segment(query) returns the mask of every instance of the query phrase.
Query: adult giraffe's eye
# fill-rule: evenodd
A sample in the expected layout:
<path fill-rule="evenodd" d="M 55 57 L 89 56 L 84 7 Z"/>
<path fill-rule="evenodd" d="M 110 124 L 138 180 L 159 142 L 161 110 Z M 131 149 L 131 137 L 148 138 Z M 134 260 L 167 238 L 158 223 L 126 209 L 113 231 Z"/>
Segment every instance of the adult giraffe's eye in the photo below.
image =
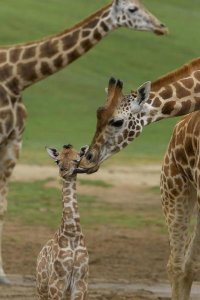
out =
<path fill-rule="evenodd" d="M 116 120 L 111 120 L 109 123 L 109 125 L 116 127 L 121 127 L 123 125 L 124 121 L 123 119 L 119 119 L 121 120 L 118 120 L 114 121 Z"/>
<path fill-rule="evenodd" d="M 140 9 L 137 7 L 133 7 L 135 8 L 129 8 L 128 11 L 132 13 L 134 13 L 138 11 Z"/>

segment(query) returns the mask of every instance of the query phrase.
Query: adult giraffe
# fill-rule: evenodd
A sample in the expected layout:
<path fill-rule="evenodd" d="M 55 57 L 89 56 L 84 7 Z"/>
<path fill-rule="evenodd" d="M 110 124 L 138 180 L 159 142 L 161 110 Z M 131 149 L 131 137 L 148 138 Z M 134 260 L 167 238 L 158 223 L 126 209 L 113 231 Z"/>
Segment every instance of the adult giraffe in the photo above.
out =
<path fill-rule="evenodd" d="M 1 159 L 0 164 L 0 283 L 7 283 L 8 281 L 5 276 L 2 266 L 1 245 L 2 229 L 4 216 L 7 206 L 6 193 L 7 195 L 7 183 L 18 158 L 22 137 L 22 133 L 25 127 L 26 111 L 25 107 L 21 100 L 21 94 L 24 89 L 38 81 L 47 77 L 66 66 L 81 56 L 94 46 L 105 36 L 111 31 L 122 26 L 135 29 L 136 30 L 151 31 L 157 34 L 163 34 L 167 33 L 167 28 L 157 19 L 152 14 L 146 10 L 138 0 L 114 0 L 112 3 L 104 7 L 73 27 L 58 34 L 45 38 L 41 40 L 23 44 L 0 47 L 0 147 L 0 155 Z"/>
<path fill-rule="evenodd" d="M 109 83 L 108 90 L 108 98 L 105 106 L 97 109 L 97 128 L 93 139 L 88 151 L 78 167 L 77 172 L 92 173 L 98 169 L 100 164 L 108 157 L 118 152 L 140 135 L 144 126 L 162 119 L 171 117 L 184 115 L 193 112 L 187 116 L 177 125 L 167 151 L 163 165 L 161 177 L 161 188 L 163 209 L 168 227 L 170 244 L 170 256 L 168 264 L 168 272 L 172 287 L 172 300 L 188 300 L 193 280 L 200 269 L 200 150 L 200 112 L 194 112 L 200 109 L 200 59 L 198 58 L 178 69 L 152 83 L 150 93 L 150 82 L 147 82 L 138 89 L 137 93 L 133 92 L 127 95 L 122 95 L 122 82 L 112 78 Z M 197 224 L 190 242 L 188 233 L 190 220 L 195 204 L 197 204 L 198 211 L 197 216 Z"/>
<path fill-rule="evenodd" d="M 168 228 L 170 245 L 170 257 L 168 263 L 168 269 L 169 277 L 172 283 L 173 291 L 173 299 L 180 300 L 189 300 L 192 284 L 200 270 L 200 111 L 189 114 L 176 125 L 166 152 L 161 173 L 161 187 L 162 205 Z M 190 233 L 190 221 L 195 207 L 197 207 L 196 224 L 192 236 Z"/>

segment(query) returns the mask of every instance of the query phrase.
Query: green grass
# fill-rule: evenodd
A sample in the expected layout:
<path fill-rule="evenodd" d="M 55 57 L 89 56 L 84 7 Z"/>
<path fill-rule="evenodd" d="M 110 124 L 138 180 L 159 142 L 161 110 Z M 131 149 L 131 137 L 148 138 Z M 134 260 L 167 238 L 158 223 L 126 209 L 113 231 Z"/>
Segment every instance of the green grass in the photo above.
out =
<path fill-rule="evenodd" d="M 12 182 L 10 186 L 9 199 L 9 207 L 7 217 L 8 221 L 17 221 L 22 223 L 35 226 L 47 226 L 54 229 L 58 227 L 60 223 L 62 207 L 61 206 L 61 193 L 58 189 L 45 186 L 49 180 L 44 181 L 26 182 Z M 103 196 L 98 198 L 94 195 L 86 195 L 78 194 L 78 200 L 79 208 L 81 215 L 81 221 L 83 226 L 89 228 L 95 228 L 102 225 L 118 228 L 125 228 L 140 229 L 150 227 L 161 231 L 165 230 L 165 227 L 162 214 L 153 208 L 147 210 L 133 209 L 126 205 L 122 205 L 115 203 L 108 203 L 103 200 Z"/>
<path fill-rule="evenodd" d="M 23 96 L 29 115 L 26 130 L 24 134 L 24 141 L 21 162 L 45 164 L 49 162 L 44 149 L 45 145 L 60 146 L 64 143 L 71 143 L 78 147 L 83 144 L 89 144 L 95 128 L 96 119 L 95 112 L 97 107 L 104 103 L 105 99 L 104 89 L 110 76 L 114 76 L 124 80 L 124 91 L 128 92 L 145 81 L 155 79 L 194 58 L 200 56 L 199 21 L 200 1 L 196 0 L 191 1 L 185 0 L 180 1 L 176 0 L 164 1 L 153 0 L 149 1 L 145 0 L 145 5 L 163 22 L 167 24 L 170 30 L 170 35 L 165 37 L 158 37 L 150 33 L 133 32 L 127 29 L 119 29 L 112 33 L 87 54 L 57 74 L 31 87 L 25 91 Z M 85 17 L 108 2 L 108 0 L 97 1 L 87 0 L 87 6 L 83 0 L 72 1 L 62 0 L 50 0 L 46 1 L 34 0 L 1 1 L 0 17 L 1 37 L 1 44 L 13 44 L 36 39 L 61 31 L 78 22 Z M 145 128 L 141 137 L 135 141 L 117 156 L 115 160 L 124 160 L 128 162 L 132 159 L 137 159 L 161 160 L 176 119 L 163 121 Z"/>
<path fill-rule="evenodd" d="M 99 187 L 108 188 L 113 186 L 102 180 L 93 180 L 79 179 L 80 184 L 83 185 L 95 186 Z"/>
<path fill-rule="evenodd" d="M 152 193 L 159 194 L 160 194 L 160 187 L 158 186 L 152 186 L 154 187 L 150 187 L 149 189 Z"/>

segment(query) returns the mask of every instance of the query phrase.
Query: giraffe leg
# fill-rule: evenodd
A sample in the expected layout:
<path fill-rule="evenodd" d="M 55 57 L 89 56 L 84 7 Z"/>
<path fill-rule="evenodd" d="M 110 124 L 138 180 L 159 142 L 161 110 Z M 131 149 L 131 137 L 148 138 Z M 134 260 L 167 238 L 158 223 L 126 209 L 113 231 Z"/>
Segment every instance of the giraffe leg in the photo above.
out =
<path fill-rule="evenodd" d="M 3 269 L 2 256 L 2 239 L 3 223 L 4 215 L 7 209 L 6 192 L 7 194 L 6 180 L 4 175 L 2 171 L 3 171 L 1 168 L 0 173 L 0 284 L 8 284 L 9 282 L 6 277 Z"/>
<path fill-rule="evenodd" d="M 19 141 L 15 140 L 10 140 L 5 144 L 0 146 L 0 155 L 1 159 L 0 166 L 0 284 L 9 284 L 10 282 L 6 276 L 4 270 L 3 271 L 2 250 L 2 237 L 3 225 L 5 214 L 7 210 L 7 187 L 9 179 L 12 173 L 14 167 L 19 156 L 19 151 L 21 147 L 21 143 Z"/>
<path fill-rule="evenodd" d="M 87 282 L 84 280 L 79 280 L 75 282 L 73 287 L 73 291 L 71 295 L 71 300 L 85 300 L 87 297 L 87 289 L 88 291 Z"/>
<path fill-rule="evenodd" d="M 86 264 L 83 265 L 81 269 L 83 270 L 83 273 L 78 274 L 75 275 L 77 275 L 74 280 L 72 287 L 71 300 L 84 300 L 87 298 L 88 286 L 88 258 L 86 258 Z M 79 273 L 78 270 L 76 271 Z"/>
<path fill-rule="evenodd" d="M 57 277 L 55 273 L 51 275 L 54 277 L 50 277 L 49 280 L 48 291 L 48 295 L 47 299 L 50 300 L 60 300 L 71 299 L 69 298 L 69 294 L 67 291 L 67 285 L 66 278 L 62 277 L 64 278 Z M 67 294 L 67 299 L 66 297 Z"/>
<path fill-rule="evenodd" d="M 187 249 L 185 257 L 185 275 L 183 281 L 184 281 L 185 291 L 185 298 L 183 299 L 189 299 L 190 295 L 190 293 L 193 281 L 194 281 L 195 277 L 200 270 L 200 211 L 198 208 L 197 219 L 197 220 L 194 232 Z"/>
<path fill-rule="evenodd" d="M 87 297 L 88 285 L 89 265 L 87 249 L 85 248 L 83 252 L 83 250 L 79 251 L 81 252 L 77 251 L 76 256 L 76 260 L 74 272 L 74 276 L 72 286 L 71 300 L 85 300 Z"/>
<path fill-rule="evenodd" d="M 200 270 L 200 179 L 200 175 L 198 170 L 200 169 L 200 162 L 198 162 L 198 166 L 196 171 L 195 174 L 197 185 L 197 190 L 196 194 L 197 194 L 196 200 L 197 198 L 197 218 L 195 228 L 191 239 L 188 245 L 187 250 L 185 256 L 185 275 L 184 279 L 185 293 L 185 299 L 189 299 L 191 287 L 194 280 L 196 276 Z"/>
<path fill-rule="evenodd" d="M 47 257 L 47 252 L 45 247 L 39 254 L 38 256 L 36 270 L 36 286 L 38 298 L 40 300 L 47 300 L 48 298 L 48 288 L 49 280 L 47 266 L 48 262 Z"/>
<path fill-rule="evenodd" d="M 48 300 L 51 299 L 47 297 L 49 296 L 43 296 L 39 295 L 38 298 L 38 300 Z"/>
<path fill-rule="evenodd" d="M 192 189 L 180 174 L 176 173 L 176 180 L 174 186 L 171 182 L 171 175 L 169 179 L 163 171 L 161 178 L 161 188 L 162 204 L 168 228 L 169 235 L 170 251 L 170 255 L 167 268 L 168 269 L 168 273 L 172 288 L 172 300 L 188 300 L 192 283 L 192 280 L 188 280 L 185 268 L 185 256 L 189 239 L 189 227 L 191 216 L 193 211 L 196 198 L 193 194 Z"/>

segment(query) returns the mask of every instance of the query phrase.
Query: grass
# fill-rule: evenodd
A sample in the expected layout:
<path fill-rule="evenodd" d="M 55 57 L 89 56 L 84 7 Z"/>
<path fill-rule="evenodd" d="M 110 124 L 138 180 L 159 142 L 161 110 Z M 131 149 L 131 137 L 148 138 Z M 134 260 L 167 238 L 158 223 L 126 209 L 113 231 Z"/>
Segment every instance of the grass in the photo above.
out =
<path fill-rule="evenodd" d="M 50 179 L 49 180 L 30 182 L 12 182 L 10 186 L 9 201 L 9 207 L 7 217 L 8 221 L 18 221 L 24 224 L 36 226 L 47 226 L 50 228 L 57 228 L 60 223 L 61 215 L 61 193 L 58 189 L 54 188 L 45 187 Z M 134 210 L 128 206 L 115 203 L 108 203 L 103 200 L 103 196 L 98 198 L 94 195 L 79 194 L 78 197 L 79 209 L 80 209 L 82 225 L 88 228 L 96 228 L 101 225 L 117 228 L 123 228 L 142 229 L 148 227 L 161 231 L 165 230 L 165 227 L 162 214 L 154 208 L 146 210 L 134 209 Z"/>
<path fill-rule="evenodd" d="M 160 194 L 160 187 L 158 186 L 152 186 L 154 187 L 150 187 L 149 189 L 152 193 L 159 194 Z"/>
<path fill-rule="evenodd" d="M 99 187 L 108 188 L 112 187 L 112 185 L 102 180 L 93 180 L 79 179 L 80 184 L 83 185 L 95 186 Z"/>
<path fill-rule="evenodd" d="M 105 102 L 104 88 L 107 84 L 108 78 L 113 75 L 124 80 L 125 84 L 125 91 L 128 92 L 145 81 L 155 79 L 194 58 L 199 56 L 200 42 L 198 38 L 199 28 L 199 18 L 200 2 L 196 0 L 191 2 L 174 0 L 169 1 L 145 0 L 147 7 L 161 20 L 169 26 L 171 35 L 164 37 L 158 37 L 150 33 L 135 32 L 125 29 L 119 29 L 112 33 L 87 54 L 57 74 L 31 87 L 24 92 L 23 98 L 29 114 L 26 130 L 24 134 L 24 141 L 21 162 L 47 164 L 49 161 L 44 150 L 45 145 L 58 146 L 69 142 L 78 147 L 84 144 L 89 144 L 94 131 L 96 121 L 95 112 L 97 107 Z M 63 0 L 51 0 L 45 1 L 35 0 L 1 1 L 0 19 L 1 33 L 1 44 L 14 44 L 41 38 L 60 31 L 73 25 L 108 2 L 107 0 L 103 0 L 99 2 L 88 0 L 87 6 L 82 0 L 71 1 Z M 161 160 L 176 120 L 163 121 L 145 128 L 144 133 L 120 154 L 114 159 L 118 161 L 143 160 Z"/>

